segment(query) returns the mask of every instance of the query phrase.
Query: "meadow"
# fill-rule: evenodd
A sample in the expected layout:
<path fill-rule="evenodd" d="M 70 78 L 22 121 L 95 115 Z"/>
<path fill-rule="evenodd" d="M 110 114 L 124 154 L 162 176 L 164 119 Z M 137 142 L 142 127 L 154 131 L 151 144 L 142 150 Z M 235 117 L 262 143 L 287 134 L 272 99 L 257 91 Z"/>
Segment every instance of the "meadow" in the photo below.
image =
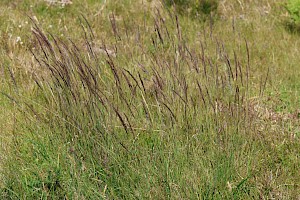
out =
<path fill-rule="evenodd" d="M 221 0 L 214 4 L 206 4 L 196 9 L 183 8 L 158 0 L 124 0 L 106 1 L 88 0 L 84 1 L 74 0 L 64 4 L 60 1 L 28 0 L 1 0 L 0 5 L 0 78 L 0 183 L 1 199 L 300 199 L 300 47 L 300 33 L 297 28 L 291 28 L 290 16 L 285 8 L 286 2 L 278 0 Z"/>

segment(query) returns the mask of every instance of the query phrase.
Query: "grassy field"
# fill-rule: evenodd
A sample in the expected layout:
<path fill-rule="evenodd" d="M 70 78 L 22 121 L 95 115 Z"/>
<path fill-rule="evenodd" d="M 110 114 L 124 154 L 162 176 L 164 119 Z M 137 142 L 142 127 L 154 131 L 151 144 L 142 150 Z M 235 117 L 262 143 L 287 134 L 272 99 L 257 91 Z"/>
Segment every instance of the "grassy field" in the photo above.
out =
<path fill-rule="evenodd" d="M 300 34 L 287 28 L 288 14 L 284 7 L 285 2 L 277 0 L 221 0 L 212 12 L 192 16 L 188 13 L 177 13 L 178 8 L 169 7 L 157 0 L 73 1 L 70 6 L 38 0 L 1 0 L 0 5 L 0 75 L 1 79 L 0 90 L 0 183 L 1 199 L 300 199 L 300 69 Z"/>

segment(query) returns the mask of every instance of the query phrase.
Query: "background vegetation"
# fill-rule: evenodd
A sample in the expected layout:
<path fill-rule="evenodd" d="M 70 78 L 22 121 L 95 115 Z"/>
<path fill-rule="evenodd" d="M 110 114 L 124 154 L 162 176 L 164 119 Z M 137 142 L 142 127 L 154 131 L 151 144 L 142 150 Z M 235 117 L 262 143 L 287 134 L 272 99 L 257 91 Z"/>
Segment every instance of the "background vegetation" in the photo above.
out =
<path fill-rule="evenodd" d="M 284 4 L 280 1 L 182 1 L 132 1 L 128 0 L 106 1 L 77 1 L 64 5 L 59 2 L 25 1 L 0 1 L 0 26 L 1 36 L 0 59 L 1 63 L 0 128 L 1 132 L 0 189 L 2 199 L 202 199 L 299 199 L 299 172 L 300 132 L 299 114 L 300 92 L 299 71 L 299 35 L 296 30 L 286 29 L 288 21 L 295 18 L 286 9 L 289 4 Z"/>
<path fill-rule="evenodd" d="M 292 31 L 300 33 L 300 1 L 298 0 L 289 0 L 286 6 L 287 11 L 289 12 L 290 18 L 288 25 L 288 26 Z"/>
<path fill-rule="evenodd" d="M 204 20 L 211 16 L 215 16 L 217 13 L 218 5 L 218 1 L 216 0 L 200 0 L 196 1 L 184 0 L 167 0 L 166 2 L 165 0 L 165 4 L 170 7 L 170 6 L 174 8 L 178 13 L 182 14 L 189 15 L 189 17 L 196 18 Z"/>

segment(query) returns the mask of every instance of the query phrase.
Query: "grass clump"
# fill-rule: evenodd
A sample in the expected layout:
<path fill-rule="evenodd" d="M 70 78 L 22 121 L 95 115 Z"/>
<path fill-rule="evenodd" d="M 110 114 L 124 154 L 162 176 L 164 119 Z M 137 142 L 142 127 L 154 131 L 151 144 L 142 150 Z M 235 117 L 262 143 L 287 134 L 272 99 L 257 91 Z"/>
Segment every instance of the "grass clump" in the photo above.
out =
<path fill-rule="evenodd" d="M 214 191 L 226 187 L 227 181 L 237 181 L 238 177 L 233 169 L 234 161 L 234 149 L 222 152 L 223 148 L 229 148 L 232 139 L 246 130 L 253 119 L 248 109 L 249 61 L 239 61 L 237 55 L 231 58 L 217 38 L 211 36 L 200 42 L 200 52 L 186 44 L 178 20 L 163 23 L 163 18 L 157 15 L 154 31 L 149 34 L 145 29 L 143 37 L 137 44 L 129 49 L 125 48 L 130 39 L 117 28 L 116 22 L 112 18 L 111 25 L 115 39 L 120 41 L 110 51 L 107 47 L 112 45 L 103 43 L 100 48 L 96 46 L 94 34 L 88 23 L 83 23 L 83 44 L 77 44 L 73 41 L 46 34 L 36 25 L 33 30 L 33 43 L 35 47 L 32 53 L 41 70 L 39 74 L 35 73 L 36 92 L 35 107 L 28 102 L 26 112 L 41 125 L 40 129 L 48 133 L 42 140 L 23 140 L 25 153 L 15 152 L 15 156 L 19 155 L 31 171 L 25 173 L 20 170 L 19 181 L 7 181 L 7 195 L 21 190 L 29 192 L 28 197 L 64 195 L 71 197 L 75 195 L 70 189 L 68 184 L 73 187 L 84 179 L 84 187 L 92 187 L 95 191 L 91 193 L 83 193 L 79 195 L 101 195 L 100 191 L 105 191 L 104 195 L 117 198 L 180 197 L 186 191 L 191 198 L 201 195 L 212 197 L 234 195 L 224 191 L 217 195 Z M 188 180 L 179 174 L 189 170 L 189 164 L 199 154 L 204 156 L 207 151 L 213 158 L 206 157 L 200 164 L 199 172 L 212 181 L 202 185 L 199 178 Z M 218 148 L 203 150 L 195 148 L 198 144 L 193 138 L 217 144 Z M 65 145 L 53 144 L 56 148 L 65 150 L 69 148 L 69 152 L 64 154 L 57 153 L 53 150 L 47 151 L 51 146 L 53 135 Z M 211 159 L 218 167 L 206 175 L 201 166 L 206 166 Z M 241 190 L 245 180 L 240 183 L 233 194 L 243 197 L 251 194 Z M 69 166 L 61 166 L 60 162 L 65 163 L 68 156 L 75 161 Z M 183 187 L 187 181 L 191 181 L 194 189 Z M 208 44 L 215 46 L 216 52 L 212 55 Z M 34 134 L 40 134 L 37 128 L 29 131 Z M 151 43 L 147 42 L 146 35 L 151 35 Z M 246 42 L 244 46 L 246 54 L 249 54 Z M 35 166 L 45 166 L 36 172 Z M 181 184 L 176 190 L 173 183 Z M 170 35 L 169 31 L 176 31 L 176 35 Z M 185 154 L 191 154 L 191 158 L 185 158 Z M 148 182 L 140 177 L 149 177 Z M 99 181 L 99 185 L 94 185 L 94 180 Z M 159 173 L 154 171 L 154 167 L 158 169 Z M 65 170 L 70 173 L 62 174 Z M 137 57 L 139 53 L 144 56 Z M 116 55 L 109 52 L 115 51 Z M 84 174 L 88 173 L 88 179 Z M 170 166 L 173 170 L 169 171 Z"/>

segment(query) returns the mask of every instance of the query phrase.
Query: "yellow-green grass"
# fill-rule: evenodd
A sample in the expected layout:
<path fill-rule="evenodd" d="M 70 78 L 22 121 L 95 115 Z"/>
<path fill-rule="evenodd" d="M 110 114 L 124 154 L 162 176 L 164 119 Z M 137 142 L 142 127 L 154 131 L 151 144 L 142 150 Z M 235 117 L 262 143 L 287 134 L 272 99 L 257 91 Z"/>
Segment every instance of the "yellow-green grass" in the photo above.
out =
<path fill-rule="evenodd" d="M 284 25 L 286 11 L 282 8 L 282 1 L 219 1 L 218 15 L 211 27 L 209 19 L 205 22 L 179 15 L 179 22 L 183 43 L 178 32 L 175 16 L 170 16 L 159 1 L 111 1 L 107 0 L 105 4 L 99 1 L 76 1 L 63 8 L 55 5 L 49 6 L 44 1 L 4 1 L 0 2 L 1 16 L 1 73 L 2 83 L 0 87 L 1 123 L 1 161 L 2 197 L 15 199 L 42 198 L 96 199 L 100 198 L 175 199 L 255 199 L 262 198 L 299 199 L 299 136 L 299 62 L 299 35 L 288 32 Z M 86 61 L 91 67 L 100 67 L 97 87 L 101 89 L 110 103 L 108 110 L 89 111 L 92 101 L 99 103 L 97 98 L 84 90 L 78 89 L 82 105 L 72 101 L 68 105 L 59 107 L 57 102 L 66 102 L 72 100 L 70 93 L 63 95 L 47 87 L 47 80 L 51 86 L 53 80 L 48 70 L 40 67 L 29 50 L 35 52 L 39 59 L 45 58 L 31 30 L 36 22 L 43 30 L 65 40 L 70 38 L 82 51 L 79 58 Z M 235 108 L 226 105 L 234 99 L 229 89 L 219 95 L 213 74 L 201 77 L 185 62 L 189 57 L 180 57 L 175 45 L 184 43 L 201 68 L 201 43 L 208 58 L 219 60 L 215 57 L 217 42 L 223 45 L 234 70 L 234 51 L 242 67 L 244 86 L 237 80 L 233 83 L 240 87 L 239 96 L 246 100 L 239 100 Z M 84 32 L 81 23 L 89 34 L 89 26 L 84 18 L 88 21 L 95 36 L 96 45 L 106 45 L 110 49 L 118 48 L 117 57 L 108 58 L 104 53 L 97 53 L 101 60 L 95 60 L 85 46 Z M 121 75 L 121 67 L 128 70 L 139 82 L 139 71 L 145 87 L 133 95 L 124 74 L 121 78 L 121 85 L 115 84 L 115 77 L 110 68 L 112 61 Z M 163 78 L 162 94 L 174 99 L 172 105 L 155 98 L 159 79 L 151 67 Z M 183 72 L 162 70 L 158 64 L 177 64 L 172 60 L 177 57 L 181 59 Z M 197 102 L 193 108 L 191 99 L 185 115 L 185 92 L 183 79 L 188 85 L 188 96 Z M 250 53 L 249 90 L 245 89 L 248 64 L 246 42 Z M 155 33 L 155 20 L 165 41 L 162 45 L 159 36 Z M 118 87 L 123 88 L 123 98 L 128 99 L 130 105 L 121 99 Z M 112 28 L 113 15 L 115 19 L 117 36 Z M 201 96 L 195 80 L 199 81 L 203 91 Z M 226 69 L 226 62 L 220 61 L 220 69 Z M 171 40 L 167 38 L 164 27 L 168 28 Z M 134 81 L 127 73 L 127 77 L 133 85 Z M 152 44 L 152 37 L 157 42 L 157 46 Z M 151 73 L 142 73 L 143 67 Z M 209 102 L 209 96 L 218 101 Z M 178 75 L 178 83 L 172 74 Z M 84 80 L 75 74 L 73 78 Z M 203 86 L 208 87 L 208 96 Z M 218 114 L 213 112 L 218 105 Z M 43 85 L 39 88 L 35 81 Z M 202 102 L 203 95 L 207 104 Z M 74 80 L 74 85 L 81 83 Z M 69 91 L 67 86 L 63 91 Z"/>

